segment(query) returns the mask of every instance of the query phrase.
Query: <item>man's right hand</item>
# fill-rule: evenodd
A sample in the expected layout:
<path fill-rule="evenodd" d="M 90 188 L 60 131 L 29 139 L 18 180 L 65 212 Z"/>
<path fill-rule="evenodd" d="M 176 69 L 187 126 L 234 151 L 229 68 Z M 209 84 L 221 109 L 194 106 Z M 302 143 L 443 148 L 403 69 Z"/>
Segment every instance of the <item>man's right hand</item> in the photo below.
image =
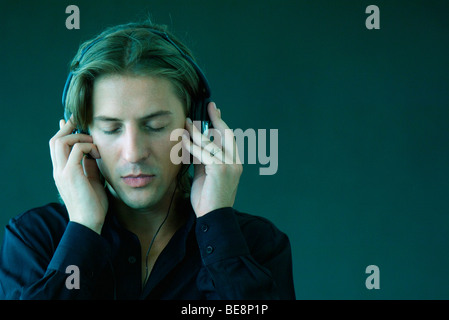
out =
<path fill-rule="evenodd" d="M 86 134 L 72 134 L 76 126 L 71 117 L 67 122 L 60 120 L 60 130 L 49 140 L 51 156 L 53 166 L 53 175 L 56 185 L 61 197 L 65 204 L 69 214 L 70 221 L 79 223 L 87 227 L 100 234 L 104 221 L 108 207 L 108 200 L 97 164 L 95 159 L 100 159 L 99 151 L 93 141 L 92 137 Z M 88 153 L 92 158 L 87 157 Z"/>

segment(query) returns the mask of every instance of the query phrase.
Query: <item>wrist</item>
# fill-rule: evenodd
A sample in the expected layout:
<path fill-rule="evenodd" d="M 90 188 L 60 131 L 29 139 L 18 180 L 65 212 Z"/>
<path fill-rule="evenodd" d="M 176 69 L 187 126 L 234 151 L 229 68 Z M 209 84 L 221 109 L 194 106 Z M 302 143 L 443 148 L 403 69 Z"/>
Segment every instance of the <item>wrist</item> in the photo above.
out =
<path fill-rule="evenodd" d="M 82 219 L 78 219 L 74 218 L 75 219 L 70 219 L 70 221 L 77 223 L 86 227 L 90 229 L 100 235 L 104 222 L 104 221 L 99 222 L 101 221 L 96 222 L 92 221 L 86 221 Z"/>

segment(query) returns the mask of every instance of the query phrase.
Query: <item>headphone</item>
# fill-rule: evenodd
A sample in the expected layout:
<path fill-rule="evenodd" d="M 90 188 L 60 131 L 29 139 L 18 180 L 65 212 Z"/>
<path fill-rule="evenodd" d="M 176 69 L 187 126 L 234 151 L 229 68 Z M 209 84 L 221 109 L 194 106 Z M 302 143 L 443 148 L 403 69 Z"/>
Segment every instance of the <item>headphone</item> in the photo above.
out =
<path fill-rule="evenodd" d="M 156 35 L 157 35 L 174 46 L 184 59 L 188 61 L 195 70 L 200 80 L 200 94 L 196 97 L 192 97 L 192 104 L 189 116 L 193 121 L 201 121 L 201 132 L 206 133 L 211 126 L 211 122 L 207 110 L 207 106 L 211 100 L 211 92 L 209 84 L 205 75 L 195 61 L 182 50 L 167 34 L 167 33 L 152 29 L 147 28 L 147 30 Z M 73 75 L 71 70 L 67 78 L 62 95 L 62 104 L 65 109 L 67 95 Z M 80 62 L 87 51 L 97 43 L 104 39 L 105 35 L 93 41 L 83 49 L 77 62 L 80 63 Z M 68 121 L 68 115 L 64 113 L 65 120 Z"/>

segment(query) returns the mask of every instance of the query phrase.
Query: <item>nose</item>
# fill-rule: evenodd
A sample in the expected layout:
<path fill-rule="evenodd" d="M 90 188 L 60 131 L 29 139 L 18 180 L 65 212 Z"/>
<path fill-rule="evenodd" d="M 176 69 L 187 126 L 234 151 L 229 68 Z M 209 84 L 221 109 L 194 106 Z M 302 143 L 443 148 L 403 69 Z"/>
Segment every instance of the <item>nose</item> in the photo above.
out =
<path fill-rule="evenodd" d="M 149 152 L 148 147 L 145 142 L 145 135 L 135 126 L 129 126 L 126 130 L 124 137 L 123 146 L 122 151 L 123 149 L 123 156 L 126 161 L 130 163 L 136 163 L 140 162 L 145 159 L 149 156 Z"/>

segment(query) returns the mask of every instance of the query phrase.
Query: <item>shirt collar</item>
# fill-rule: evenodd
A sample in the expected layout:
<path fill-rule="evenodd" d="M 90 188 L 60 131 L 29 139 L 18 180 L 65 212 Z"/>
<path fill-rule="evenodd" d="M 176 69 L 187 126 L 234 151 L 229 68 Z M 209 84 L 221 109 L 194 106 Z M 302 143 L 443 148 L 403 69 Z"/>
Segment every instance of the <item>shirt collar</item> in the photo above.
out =
<path fill-rule="evenodd" d="M 196 216 L 191 204 L 190 198 L 186 198 L 181 200 L 177 207 L 182 212 L 187 215 L 186 221 L 175 233 L 172 238 L 174 240 L 178 243 L 176 252 L 180 253 L 182 255 L 178 258 L 182 258 L 185 255 L 187 238 L 193 227 L 196 221 Z M 102 231 L 102 235 L 110 239 L 112 247 L 117 247 L 122 240 L 121 236 L 125 234 L 129 236 L 130 235 L 137 237 L 122 225 L 119 221 L 117 217 L 109 207 L 109 209 L 106 216 L 104 225 Z M 172 242 L 174 241 L 170 241 L 169 244 Z"/>

